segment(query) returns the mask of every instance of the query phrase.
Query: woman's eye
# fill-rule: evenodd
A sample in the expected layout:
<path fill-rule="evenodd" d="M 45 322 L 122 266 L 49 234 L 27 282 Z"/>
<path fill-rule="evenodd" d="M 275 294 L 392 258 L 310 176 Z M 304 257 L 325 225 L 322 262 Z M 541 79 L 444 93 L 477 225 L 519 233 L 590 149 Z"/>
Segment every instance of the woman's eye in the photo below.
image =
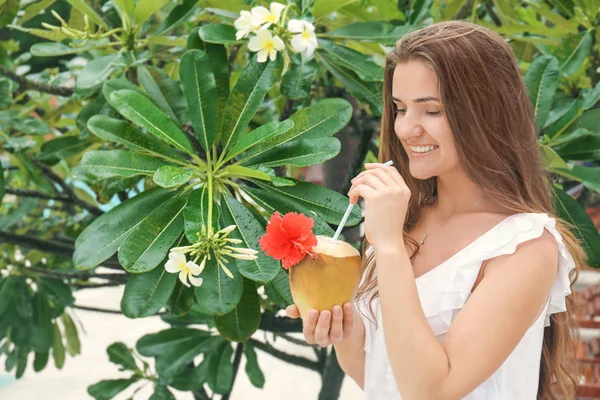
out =
<path fill-rule="evenodd" d="M 396 108 L 395 112 L 396 114 L 400 113 L 402 114 L 406 113 L 406 109 L 404 109 Z"/>
<path fill-rule="evenodd" d="M 439 111 L 435 112 L 431 112 L 427 111 L 426 113 L 431 116 L 438 116 L 442 113 Z"/>

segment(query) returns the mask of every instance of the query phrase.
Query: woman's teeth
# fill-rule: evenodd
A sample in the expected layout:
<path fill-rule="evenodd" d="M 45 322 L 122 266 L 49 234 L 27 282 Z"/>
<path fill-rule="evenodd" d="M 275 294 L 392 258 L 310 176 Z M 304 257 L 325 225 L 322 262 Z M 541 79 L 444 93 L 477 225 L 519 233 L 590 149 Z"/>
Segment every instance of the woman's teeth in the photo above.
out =
<path fill-rule="evenodd" d="M 428 146 L 410 146 L 411 151 L 415 152 L 416 153 L 427 153 L 438 148 L 439 146 L 434 145 L 430 145 Z"/>

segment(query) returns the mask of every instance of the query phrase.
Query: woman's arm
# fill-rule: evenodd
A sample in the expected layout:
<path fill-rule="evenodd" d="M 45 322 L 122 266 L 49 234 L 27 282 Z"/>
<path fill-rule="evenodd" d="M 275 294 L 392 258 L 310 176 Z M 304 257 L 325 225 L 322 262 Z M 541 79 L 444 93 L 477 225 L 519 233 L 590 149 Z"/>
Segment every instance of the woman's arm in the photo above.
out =
<path fill-rule="evenodd" d="M 363 348 L 365 337 L 365 327 L 351 303 L 345 303 L 343 308 L 337 305 L 333 307 L 332 311 L 326 310 L 319 313 L 318 310 L 311 310 L 306 321 L 303 320 L 303 333 L 308 344 L 317 344 L 323 347 L 334 345 L 339 364 L 344 372 L 354 379 L 362 389 L 364 384 L 365 356 Z M 299 312 L 295 304 L 286 308 L 286 314 L 291 318 L 300 318 Z"/>
<path fill-rule="evenodd" d="M 403 245 L 396 248 L 375 249 L 378 283 L 386 345 L 391 367 L 404 400 L 460 400 L 482 383 L 497 370 L 513 350 L 543 309 L 556 278 L 557 268 L 557 243 L 551 234 L 545 231 L 542 237 L 521 244 L 514 254 L 497 257 L 488 261 L 484 277 L 453 322 L 442 344 L 437 340 L 428 324 L 421 306 L 410 261 Z"/>

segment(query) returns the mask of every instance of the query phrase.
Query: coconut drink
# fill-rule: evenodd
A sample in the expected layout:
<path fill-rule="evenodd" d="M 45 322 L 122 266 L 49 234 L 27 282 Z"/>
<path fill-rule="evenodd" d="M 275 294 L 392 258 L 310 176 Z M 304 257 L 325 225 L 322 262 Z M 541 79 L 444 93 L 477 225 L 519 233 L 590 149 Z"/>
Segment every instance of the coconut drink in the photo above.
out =
<path fill-rule="evenodd" d="M 310 309 L 325 310 L 331 310 L 334 305 L 341 305 L 352 300 L 359 284 L 362 270 L 359 251 L 346 242 L 321 235 L 316 236 L 312 232 L 314 221 L 303 214 L 287 213 L 282 217 L 275 211 L 267 226 L 267 233 L 258 241 L 265 254 L 282 261 L 282 267 L 289 271 L 289 280 L 292 297 L 303 319 L 307 317 Z"/>

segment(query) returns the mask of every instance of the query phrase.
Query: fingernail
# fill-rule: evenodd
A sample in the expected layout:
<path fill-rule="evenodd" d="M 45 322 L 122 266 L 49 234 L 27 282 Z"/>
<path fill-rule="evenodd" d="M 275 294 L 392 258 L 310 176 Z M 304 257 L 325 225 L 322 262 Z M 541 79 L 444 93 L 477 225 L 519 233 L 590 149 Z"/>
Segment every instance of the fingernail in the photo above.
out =
<path fill-rule="evenodd" d="M 329 314 L 327 313 L 323 313 L 321 318 L 326 321 L 327 320 L 329 319 Z"/>
<path fill-rule="evenodd" d="M 337 306 L 334 310 L 334 315 L 336 316 L 340 316 L 341 314 L 340 308 L 337 308 Z"/>
<path fill-rule="evenodd" d="M 314 310 L 310 312 L 309 315 L 311 318 L 315 318 L 317 315 L 317 311 L 314 311 Z"/>

